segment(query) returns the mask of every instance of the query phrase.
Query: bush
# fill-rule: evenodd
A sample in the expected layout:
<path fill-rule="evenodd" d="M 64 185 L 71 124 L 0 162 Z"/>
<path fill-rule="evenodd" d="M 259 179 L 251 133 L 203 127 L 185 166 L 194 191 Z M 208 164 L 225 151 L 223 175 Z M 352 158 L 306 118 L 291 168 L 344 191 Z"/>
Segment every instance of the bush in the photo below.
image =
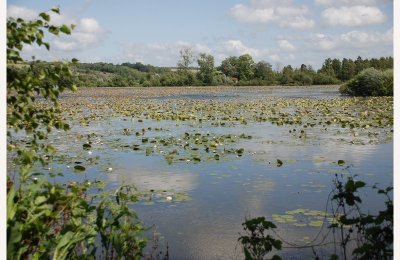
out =
<path fill-rule="evenodd" d="M 142 85 L 144 87 L 151 87 L 152 85 L 150 81 L 147 80 L 143 82 Z"/>
<path fill-rule="evenodd" d="M 338 84 L 339 82 L 340 81 L 336 78 L 330 75 L 323 73 L 318 73 L 314 76 L 313 80 L 313 84 L 316 85 L 323 85 Z"/>
<path fill-rule="evenodd" d="M 385 71 L 381 71 L 373 68 L 368 68 L 359 73 L 358 75 L 345 84 L 341 86 L 339 90 L 341 94 L 356 96 L 393 96 L 393 70 L 390 69 Z"/>

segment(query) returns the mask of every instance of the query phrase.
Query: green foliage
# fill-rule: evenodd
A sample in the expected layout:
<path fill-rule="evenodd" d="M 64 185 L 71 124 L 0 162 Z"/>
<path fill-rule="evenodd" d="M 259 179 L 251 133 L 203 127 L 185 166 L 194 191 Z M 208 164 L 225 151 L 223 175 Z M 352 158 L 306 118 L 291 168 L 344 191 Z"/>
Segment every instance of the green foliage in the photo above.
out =
<path fill-rule="evenodd" d="M 143 230 L 133 210 L 128 207 L 130 202 L 134 202 L 136 198 L 128 187 L 119 188 L 113 195 L 106 193 L 91 196 L 89 190 L 95 185 L 87 181 L 82 183 L 71 182 L 67 185 L 53 184 L 43 176 L 36 176 L 18 187 L 12 184 L 9 188 L 7 198 L 7 251 L 9 259 L 31 258 L 38 259 L 48 258 L 57 259 L 75 259 L 83 256 L 87 259 L 94 259 L 99 255 L 103 254 L 105 258 L 112 259 L 111 255 L 130 257 L 134 259 L 139 258 L 146 243 L 140 236 Z M 96 242 L 100 235 L 101 243 Z M 101 202 L 94 203 L 97 199 Z"/>
<path fill-rule="evenodd" d="M 165 73 L 170 72 L 170 69 L 162 67 L 157 67 L 149 64 L 145 65 L 140 62 L 137 62 L 133 64 L 128 62 L 124 62 L 126 63 L 122 63 L 121 66 L 129 67 L 137 70 L 141 72 L 152 73 Z"/>
<path fill-rule="evenodd" d="M 197 75 L 198 79 L 204 83 L 206 85 L 208 85 L 212 84 L 214 75 L 214 58 L 212 55 L 208 55 L 204 53 L 201 53 L 197 61 L 199 67 L 199 71 Z"/>
<path fill-rule="evenodd" d="M 376 69 L 372 68 L 368 68 L 360 73 L 354 78 L 345 84 L 340 87 L 340 93 L 355 96 L 393 96 L 393 70 L 380 71 Z"/>
<path fill-rule="evenodd" d="M 334 77 L 334 76 L 319 72 L 318 73 L 317 72 L 313 78 L 313 84 L 316 85 L 325 85 L 338 84 L 340 81 Z"/>
<path fill-rule="evenodd" d="M 233 77 L 237 78 L 238 76 L 237 66 L 236 66 L 238 58 L 234 56 L 232 56 L 225 59 L 221 62 L 221 64 L 218 69 L 219 70 L 227 76 L 232 78 Z"/>
<path fill-rule="evenodd" d="M 44 174 L 33 172 L 33 168 L 39 163 L 46 164 L 56 150 L 46 142 L 47 135 L 53 128 L 66 130 L 70 128 L 63 119 L 60 113 L 58 97 L 66 88 L 75 92 L 76 86 L 72 84 L 72 72 L 68 63 L 45 63 L 37 61 L 23 63 L 20 53 L 24 45 L 36 44 L 50 48 L 49 43 L 42 41 L 45 31 L 57 35 L 61 33 L 70 34 L 73 26 L 50 26 L 50 14 L 40 13 L 38 19 L 30 21 L 9 18 L 7 22 L 7 106 L 8 148 L 16 164 L 15 176 L 8 176 L 7 193 L 7 259 L 94 259 L 102 255 L 108 259 L 122 258 L 139 259 L 146 243 L 141 237 L 142 227 L 134 211 L 127 206 L 136 200 L 133 189 L 129 187 L 122 187 L 112 194 L 96 191 L 98 195 L 91 195 L 92 182 L 56 184 Z M 28 140 L 26 145 L 14 142 L 13 137 L 17 131 L 23 131 Z M 44 98 L 50 105 L 46 107 L 37 105 L 36 98 Z M 49 173 L 50 178 L 64 175 Z M 52 12 L 59 13 L 59 8 L 53 8 Z M 76 170 L 86 170 L 83 166 Z M 78 62 L 73 58 L 72 63 Z"/>
<path fill-rule="evenodd" d="M 263 61 L 259 61 L 261 62 L 256 63 L 254 67 L 254 77 L 262 80 L 265 81 L 269 82 L 269 84 L 270 84 L 274 83 L 275 79 L 275 74 L 273 70 L 272 69 L 272 65 L 267 62 Z"/>
<path fill-rule="evenodd" d="M 342 254 L 346 256 L 348 244 L 352 241 L 357 241 L 356 246 L 352 252 L 353 257 L 357 259 L 389 259 L 393 257 L 393 203 L 389 195 L 393 188 L 388 186 L 386 189 L 379 189 L 375 186 L 372 188 L 377 190 L 378 194 L 383 194 L 386 198 L 385 205 L 385 209 L 381 211 L 376 215 L 361 213 L 361 198 L 358 194 L 360 189 L 367 185 L 361 181 L 356 181 L 350 176 L 346 182 L 341 181 L 336 175 L 334 194 L 332 200 L 336 206 L 334 213 L 334 218 L 338 222 L 329 227 L 334 229 L 338 228 L 340 231 Z"/>
<path fill-rule="evenodd" d="M 196 78 L 195 73 L 189 70 L 179 70 L 181 71 L 168 73 L 162 75 L 159 80 L 161 86 L 190 86 L 195 84 L 196 82 Z"/>
<path fill-rule="evenodd" d="M 253 78 L 254 74 L 253 68 L 254 66 L 254 62 L 252 58 L 249 54 L 240 55 L 237 61 L 236 66 L 239 80 L 248 80 Z"/>
<path fill-rule="evenodd" d="M 245 256 L 245 260 L 256 259 L 265 259 L 268 253 L 274 249 L 279 250 L 282 248 L 282 242 L 279 240 L 273 238 L 272 236 L 265 234 L 265 230 L 275 229 L 276 227 L 272 222 L 266 221 L 264 217 L 260 217 L 248 220 L 247 220 L 242 224 L 245 231 L 249 232 L 245 235 L 240 236 L 238 240 L 241 242 Z M 271 259 L 281 259 L 279 256 L 275 255 Z"/>
<path fill-rule="evenodd" d="M 291 65 L 289 65 L 284 67 L 279 77 L 279 83 L 283 85 L 290 85 L 294 84 L 293 75 L 294 75 L 294 71 Z"/>

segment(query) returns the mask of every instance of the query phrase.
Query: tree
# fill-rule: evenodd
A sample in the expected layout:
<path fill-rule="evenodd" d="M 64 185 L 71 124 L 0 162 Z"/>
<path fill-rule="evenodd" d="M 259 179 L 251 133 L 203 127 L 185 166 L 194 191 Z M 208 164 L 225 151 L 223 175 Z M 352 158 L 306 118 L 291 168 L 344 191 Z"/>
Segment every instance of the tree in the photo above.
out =
<path fill-rule="evenodd" d="M 254 66 L 254 62 L 252 58 L 249 54 L 246 54 L 239 56 L 236 66 L 239 80 L 249 80 L 253 78 L 254 74 L 253 68 Z"/>
<path fill-rule="evenodd" d="M 285 66 L 282 70 L 279 81 L 282 84 L 290 84 L 294 83 L 293 79 L 294 71 L 291 65 L 287 65 L 289 66 Z"/>
<path fill-rule="evenodd" d="M 354 77 L 355 73 L 355 63 L 350 59 L 346 59 L 345 57 L 342 61 L 342 67 L 341 80 L 345 80 L 343 81 L 349 80 Z"/>
<path fill-rule="evenodd" d="M 272 69 L 272 65 L 267 62 L 263 61 L 259 61 L 261 62 L 256 63 L 254 67 L 254 77 L 257 78 L 271 82 L 273 82 L 275 78 L 275 77 L 274 73 Z"/>
<path fill-rule="evenodd" d="M 335 59 L 332 60 L 332 68 L 334 72 L 335 77 L 338 79 L 340 78 L 341 72 L 342 67 L 341 62 L 340 60 L 335 58 Z"/>
<path fill-rule="evenodd" d="M 332 59 L 329 58 L 325 60 L 323 65 L 319 71 L 320 72 L 325 74 L 326 75 L 333 77 L 335 77 L 335 73 L 332 62 Z"/>
<path fill-rule="evenodd" d="M 236 77 L 237 79 L 238 75 L 237 66 L 238 58 L 234 56 L 232 56 L 223 60 L 220 65 L 219 70 L 223 72 L 226 76 L 231 77 Z"/>
<path fill-rule="evenodd" d="M 360 56 L 358 56 L 355 62 L 355 74 L 358 74 L 359 73 L 366 68 L 365 65 L 364 61 L 363 60 Z"/>
<path fill-rule="evenodd" d="M 190 47 L 186 47 L 180 50 L 180 60 L 177 65 L 178 67 L 178 68 L 186 70 L 190 68 L 189 67 L 195 60 L 195 59 L 192 48 Z"/>
<path fill-rule="evenodd" d="M 197 60 L 199 68 L 199 71 L 197 75 L 199 79 L 200 80 L 204 83 L 206 84 L 210 84 L 213 82 L 214 64 L 214 58 L 212 55 L 208 55 L 202 52 L 199 56 L 198 60 Z"/>

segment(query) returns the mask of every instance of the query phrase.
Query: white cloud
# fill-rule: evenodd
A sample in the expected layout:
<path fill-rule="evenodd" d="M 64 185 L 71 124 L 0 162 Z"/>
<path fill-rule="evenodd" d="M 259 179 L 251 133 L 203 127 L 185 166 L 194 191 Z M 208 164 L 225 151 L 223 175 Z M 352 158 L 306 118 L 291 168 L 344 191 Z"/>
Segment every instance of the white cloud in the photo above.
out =
<path fill-rule="evenodd" d="M 297 16 L 287 20 L 282 20 L 280 24 L 284 27 L 289 27 L 297 29 L 310 29 L 314 27 L 315 25 L 315 24 L 314 20 L 305 18 L 306 17 L 301 16 Z"/>
<path fill-rule="evenodd" d="M 88 33 L 101 33 L 104 31 L 95 19 L 91 18 L 82 18 L 80 22 L 80 28 L 78 27 L 81 31 Z"/>
<path fill-rule="evenodd" d="M 183 41 L 169 42 L 137 43 L 122 43 L 122 53 L 120 58 L 118 62 L 141 62 L 146 64 L 150 64 L 160 66 L 172 66 L 176 65 L 179 59 L 179 51 L 183 48 L 187 47 L 192 48 L 193 53 L 195 56 L 201 53 L 210 53 L 214 54 L 210 48 L 206 45 L 197 43 L 195 44 Z"/>
<path fill-rule="evenodd" d="M 271 54 L 269 57 L 271 61 L 276 62 L 280 61 L 281 60 L 279 55 L 277 54 Z"/>
<path fill-rule="evenodd" d="M 60 50 L 67 51 L 71 51 L 82 50 L 83 48 L 94 47 L 98 46 L 102 42 L 106 36 L 106 32 L 99 24 L 96 19 L 90 18 L 83 18 L 76 24 L 76 28 L 73 30 L 71 35 L 62 35 L 54 40 L 55 47 Z"/>
<path fill-rule="evenodd" d="M 251 0 L 251 5 L 257 8 L 260 8 L 273 7 L 277 5 L 277 1 L 275 0 Z M 278 2 L 282 5 L 289 5 L 291 4 L 291 0 L 281 0 Z"/>
<path fill-rule="evenodd" d="M 339 8 L 332 7 L 327 9 L 323 11 L 321 15 L 324 21 L 329 25 L 334 26 L 338 25 L 351 26 L 361 26 L 375 24 L 379 24 L 384 22 L 386 18 L 384 14 L 376 7 L 360 5 L 358 6 L 353 6 L 349 7 L 343 6 Z"/>
<path fill-rule="evenodd" d="M 264 53 L 266 53 L 269 51 L 265 50 L 261 50 L 253 48 L 248 47 L 243 44 L 240 40 L 230 40 L 223 43 L 223 46 L 229 54 L 234 55 L 238 55 L 249 54 L 254 57 L 256 58 L 260 56 Z"/>
<path fill-rule="evenodd" d="M 314 42 L 317 48 L 323 50 L 331 50 L 336 48 L 336 42 L 333 38 L 323 34 L 317 34 L 316 37 L 315 42 Z"/>
<path fill-rule="evenodd" d="M 38 12 L 34 10 L 22 6 L 10 5 L 8 6 L 7 7 L 7 17 L 21 18 L 27 20 L 32 20 L 36 18 L 38 18 Z"/>
<path fill-rule="evenodd" d="M 393 42 L 393 29 L 391 29 L 383 33 L 374 32 L 370 33 L 357 31 L 353 31 L 343 34 L 341 34 L 339 38 L 341 43 L 342 42 L 347 44 L 347 45 L 355 47 L 355 48 L 360 47 L 385 45 L 392 44 Z"/>
<path fill-rule="evenodd" d="M 279 48 L 286 51 L 291 51 L 295 50 L 295 47 L 287 40 L 279 40 L 278 43 Z"/>
<path fill-rule="evenodd" d="M 346 6 L 365 5 L 373 5 L 384 2 L 388 2 L 388 0 L 314 0 L 314 3 L 318 5 L 322 5 L 327 6 L 331 5 L 342 6 L 346 5 Z"/>
<path fill-rule="evenodd" d="M 303 5 L 304 6 L 279 6 L 275 9 L 278 16 L 294 16 L 307 14 L 309 11 L 308 7 Z"/>
<path fill-rule="evenodd" d="M 96 47 L 102 42 L 106 35 L 106 31 L 102 28 L 96 19 L 92 18 L 83 18 L 78 20 L 65 14 L 50 13 L 51 17 L 50 23 L 57 26 L 64 24 L 69 25 L 74 24 L 76 26 L 71 35 L 67 35 L 61 34 L 57 37 L 50 34 L 46 40 L 50 42 L 50 46 L 59 51 L 79 51 L 91 47 Z M 8 17 L 20 17 L 27 20 L 31 20 L 37 18 L 39 13 L 38 11 L 21 6 L 11 5 L 7 7 Z M 24 52 L 33 52 L 29 54 L 34 56 L 34 51 L 25 48 Z"/>
<path fill-rule="evenodd" d="M 322 34 L 317 34 L 310 39 L 311 45 L 316 48 L 324 51 L 342 49 L 369 49 L 374 48 L 377 46 L 390 46 L 393 42 L 393 28 L 383 33 L 377 32 L 368 32 L 356 31 L 356 30 L 334 36 L 329 36 Z"/>
<path fill-rule="evenodd" d="M 230 11 L 231 15 L 236 19 L 239 21 L 249 23 L 266 23 L 274 21 L 278 19 L 274 12 L 274 9 L 270 8 L 258 9 L 245 6 L 241 4 L 238 4 L 233 7 Z"/>
<path fill-rule="evenodd" d="M 314 27 L 315 23 L 312 19 L 305 17 L 311 13 L 306 5 L 295 5 L 290 1 L 279 1 L 279 2 L 267 0 L 254 0 L 250 2 L 250 7 L 242 4 L 237 4 L 230 9 L 230 15 L 239 22 L 257 24 L 263 24 L 276 23 L 280 26 L 285 27 L 289 27 L 299 29 L 309 29 Z"/>

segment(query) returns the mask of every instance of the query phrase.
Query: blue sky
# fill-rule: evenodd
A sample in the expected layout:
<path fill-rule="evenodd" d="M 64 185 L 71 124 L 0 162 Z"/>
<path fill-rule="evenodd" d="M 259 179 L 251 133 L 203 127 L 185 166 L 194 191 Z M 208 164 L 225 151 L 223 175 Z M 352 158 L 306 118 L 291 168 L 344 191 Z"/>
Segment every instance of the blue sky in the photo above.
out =
<path fill-rule="evenodd" d="M 52 47 L 51 52 L 36 48 L 27 47 L 24 52 L 26 59 L 33 55 L 40 59 L 51 60 L 77 58 L 84 62 L 95 62 L 100 61 L 117 63 L 138 61 L 159 66 L 175 66 L 179 58 L 179 50 L 185 47 L 191 47 L 195 53 L 205 52 L 213 55 L 218 66 L 221 60 L 229 56 L 249 53 L 255 61 L 265 60 L 277 68 L 290 64 L 297 67 L 304 63 L 319 69 L 325 58 L 356 58 L 360 55 L 364 58 L 387 56 L 393 56 L 393 0 L 282 0 L 278 1 L 268 0 L 205 0 L 201 1 L 187 0 L 115 0 L 55 1 L 45 0 L 37 1 L 13 0 L 7 2 L 7 15 L 31 19 L 40 12 L 49 10 L 52 6 L 60 6 L 62 16 L 53 16 L 54 23 L 77 24 L 72 36 L 48 38 Z"/>

